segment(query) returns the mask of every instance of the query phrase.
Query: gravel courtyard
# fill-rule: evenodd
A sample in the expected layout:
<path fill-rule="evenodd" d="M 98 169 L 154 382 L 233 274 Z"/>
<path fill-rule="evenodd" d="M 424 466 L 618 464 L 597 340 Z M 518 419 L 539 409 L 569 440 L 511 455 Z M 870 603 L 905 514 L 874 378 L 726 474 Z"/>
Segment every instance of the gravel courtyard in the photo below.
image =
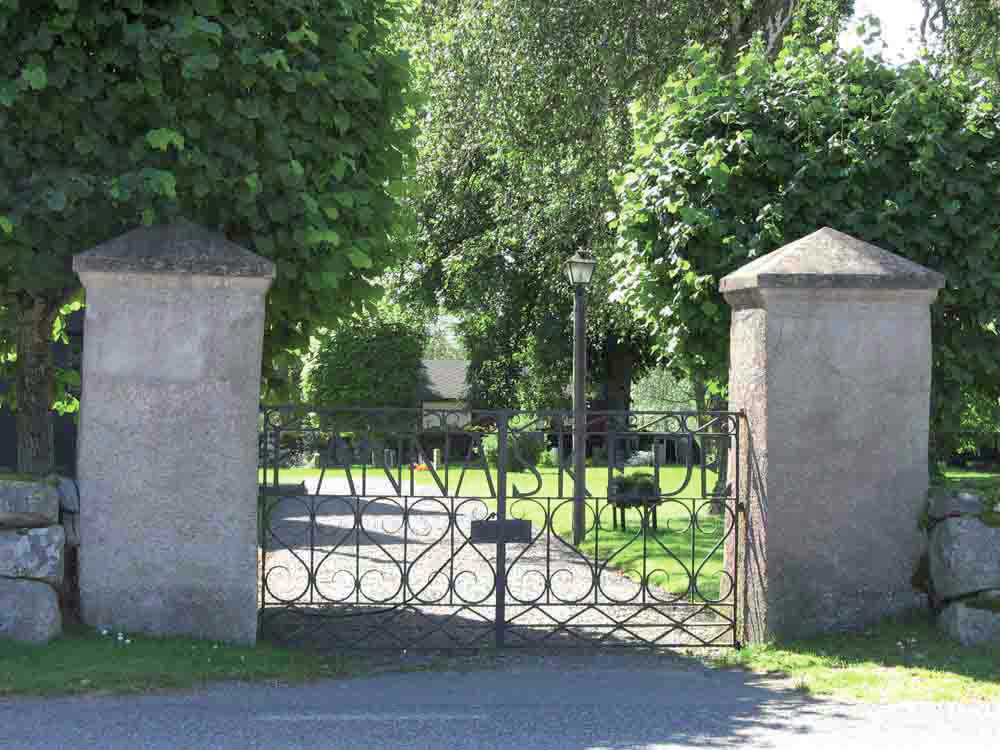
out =
<path fill-rule="evenodd" d="M 403 503 L 388 482 L 368 482 L 368 497 L 350 497 L 346 480 L 327 479 L 319 496 L 272 498 L 270 532 L 264 543 L 265 630 L 278 638 L 305 638 L 335 646 L 353 645 L 385 648 L 477 646 L 490 645 L 494 636 L 496 544 L 472 544 L 469 539 L 472 520 L 487 518 L 491 511 L 483 500 L 442 497 L 435 487 L 418 487 L 417 496 L 406 499 L 410 520 L 403 524 Z M 676 596 L 652 586 L 644 587 L 614 569 L 596 564 L 558 536 L 533 527 L 531 544 L 507 544 L 506 638 L 509 645 L 556 644 L 561 645 L 626 644 L 690 645 L 702 640 L 725 646 L 733 641 L 725 618 L 732 609 L 679 602 Z M 362 509 L 360 528 L 354 528 L 358 506 Z M 306 489 L 316 494 L 316 479 Z M 295 603 L 294 612 L 280 606 Z"/>

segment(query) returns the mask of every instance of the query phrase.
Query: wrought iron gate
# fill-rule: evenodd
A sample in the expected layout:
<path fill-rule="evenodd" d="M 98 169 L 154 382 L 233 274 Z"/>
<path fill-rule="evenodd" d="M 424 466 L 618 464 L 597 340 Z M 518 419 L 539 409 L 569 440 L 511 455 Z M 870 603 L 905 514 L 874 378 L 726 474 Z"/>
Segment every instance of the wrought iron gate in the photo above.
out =
<path fill-rule="evenodd" d="M 588 458 L 585 533 L 580 544 L 573 544 L 572 412 L 474 411 L 347 409 L 317 411 L 285 407 L 262 410 L 260 430 L 260 626 L 263 633 L 279 639 L 320 639 L 334 647 L 413 648 L 595 644 L 613 646 L 737 646 L 736 579 L 726 561 L 735 559 L 740 538 L 739 474 L 727 478 L 728 456 L 739 449 L 739 414 L 724 412 L 588 412 L 584 445 Z"/>

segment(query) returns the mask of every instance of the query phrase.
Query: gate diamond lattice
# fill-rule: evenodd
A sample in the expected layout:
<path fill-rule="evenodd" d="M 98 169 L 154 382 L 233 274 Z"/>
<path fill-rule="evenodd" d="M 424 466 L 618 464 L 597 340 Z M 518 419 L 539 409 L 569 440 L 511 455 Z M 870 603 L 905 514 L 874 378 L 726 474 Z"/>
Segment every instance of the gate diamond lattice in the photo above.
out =
<path fill-rule="evenodd" d="M 538 645 L 675 646 L 737 646 L 735 578 L 725 562 L 734 558 L 740 534 L 739 476 L 726 477 L 729 454 L 739 450 L 739 415 L 725 412 L 588 412 L 586 430 L 587 472 L 583 539 L 573 544 L 572 413 L 561 411 L 473 411 L 341 409 L 315 412 L 289 407 L 261 412 L 260 575 L 260 628 L 272 638 L 307 639 L 342 648 L 465 648 Z M 314 457 L 319 470 L 290 469 Z"/>

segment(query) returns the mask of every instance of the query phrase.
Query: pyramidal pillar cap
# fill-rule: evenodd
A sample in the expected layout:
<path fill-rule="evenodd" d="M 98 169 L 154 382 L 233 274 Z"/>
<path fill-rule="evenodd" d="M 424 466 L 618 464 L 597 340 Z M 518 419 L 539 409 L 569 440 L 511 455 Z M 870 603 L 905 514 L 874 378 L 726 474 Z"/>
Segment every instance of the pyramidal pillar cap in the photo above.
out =
<path fill-rule="evenodd" d="M 720 291 L 725 294 L 764 289 L 926 290 L 935 292 L 945 286 L 945 277 L 941 274 L 876 246 L 828 227 L 824 228 L 754 260 L 720 280 Z"/>
<path fill-rule="evenodd" d="M 95 272 L 114 273 L 198 275 L 259 278 L 274 279 L 275 267 L 271 261 L 253 253 L 223 236 L 183 219 L 171 223 L 140 227 L 73 257 L 73 270 L 79 273 Z"/>

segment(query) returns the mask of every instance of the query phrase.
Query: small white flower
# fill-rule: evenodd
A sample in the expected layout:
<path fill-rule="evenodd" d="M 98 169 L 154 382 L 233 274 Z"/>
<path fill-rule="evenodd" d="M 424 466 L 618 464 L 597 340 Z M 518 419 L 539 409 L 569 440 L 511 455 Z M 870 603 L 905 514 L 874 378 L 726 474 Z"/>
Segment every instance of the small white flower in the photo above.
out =
<path fill-rule="evenodd" d="M 212 648 L 214 649 L 218 649 L 218 644 L 213 644 Z"/>
<path fill-rule="evenodd" d="M 125 637 L 123 633 L 119 632 L 117 635 L 117 639 L 118 641 L 122 641 L 124 638 Z"/>
<path fill-rule="evenodd" d="M 130 645 L 132 643 L 131 639 L 127 639 L 127 637 L 124 641 L 124 642 L 126 645 Z"/>
<path fill-rule="evenodd" d="M 99 633 L 103 636 L 107 636 L 111 633 L 110 632 L 107 628 L 102 628 Z"/>

